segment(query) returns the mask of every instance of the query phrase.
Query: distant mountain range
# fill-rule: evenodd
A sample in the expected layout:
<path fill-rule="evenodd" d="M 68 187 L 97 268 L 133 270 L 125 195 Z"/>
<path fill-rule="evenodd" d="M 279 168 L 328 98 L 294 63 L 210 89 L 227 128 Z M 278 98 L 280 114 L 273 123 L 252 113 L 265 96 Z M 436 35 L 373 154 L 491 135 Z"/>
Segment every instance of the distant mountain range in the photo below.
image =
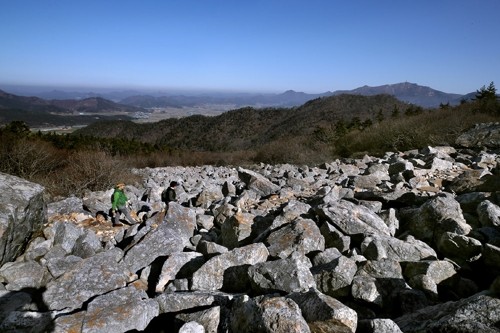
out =
<path fill-rule="evenodd" d="M 26 122 L 29 126 L 36 127 L 46 125 L 58 126 L 65 125 L 86 125 L 101 119 L 120 120 L 132 120 L 131 114 L 143 112 L 143 108 L 127 105 L 123 105 L 98 97 L 93 97 L 77 100 L 73 99 L 61 100 L 47 100 L 37 97 L 28 97 L 11 94 L 0 90 L 0 124 L 18 120 Z"/>
<path fill-rule="evenodd" d="M 353 94 L 367 96 L 382 94 L 391 95 L 403 102 L 414 104 L 426 108 L 437 107 L 442 104 L 458 105 L 462 99 L 468 100 L 472 98 L 476 92 L 465 95 L 447 93 L 412 83 L 405 82 L 372 87 L 365 86 L 350 90 L 339 90 L 332 92 L 328 91 L 320 94 L 310 94 L 289 90 L 281 94 L 225 93 L 175 94 L 162 92 L 146 93 L 132 90 L 95 93 L 91 92 L 70 92 L 59 90 L 54 90 L 47 92 L 33 92 L 27 95 L 51 100 L 64 99 L 76 99 L 101 98 L 111 100 L 121 104 L 144 108 L 191 107 L 199 105 L 230 105 L 236 108 L 245 106 L 260 107 L 297 107 L 315 98 L 344 94 Z M 14 87 L 12 91 L 26 96 L 27 91 L 15 90 Z"/>

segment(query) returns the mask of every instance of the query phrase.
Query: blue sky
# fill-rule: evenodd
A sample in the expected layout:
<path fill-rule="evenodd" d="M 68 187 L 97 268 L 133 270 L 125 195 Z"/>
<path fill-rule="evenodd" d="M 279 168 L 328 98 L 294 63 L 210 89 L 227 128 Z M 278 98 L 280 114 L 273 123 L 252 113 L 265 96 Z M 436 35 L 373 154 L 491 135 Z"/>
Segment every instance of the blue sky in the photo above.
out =
<path fill-rule="evenodd" d="M 383 0 L 378 1 L 288 0 L 180 0 L 176 1 L 130 0 L 3 0 L 0 9 L 0 84 L 36 85 L 81 87 L 138 88 L 264 92 L 282 92 L 289 89 L 311 93 L 357 88 L 364 85 L 374 86 L 408 81 L 450 93 L 470 93 L 493 81 L 500 89 L 500 0 L 441 0 L 437 1 Z"/>

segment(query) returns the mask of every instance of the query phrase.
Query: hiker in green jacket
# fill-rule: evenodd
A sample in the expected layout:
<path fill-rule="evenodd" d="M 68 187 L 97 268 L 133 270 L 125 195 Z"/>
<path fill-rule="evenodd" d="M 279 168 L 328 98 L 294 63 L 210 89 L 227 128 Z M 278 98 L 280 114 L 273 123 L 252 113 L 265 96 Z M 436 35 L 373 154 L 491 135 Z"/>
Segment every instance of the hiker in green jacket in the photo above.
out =
<path fill-rule="evenodd" d="M 124 193 L 125 183 L 120 183 L 116 185 L 112 198 L 112 211 L 114 215 L 113 224 L 115 226 L 121 226 L 122 224 L 120 221 L 120 215 L 123 213 L 126 219 L 125 223 L 132 225 L 137 223 L 131 215 L 127 207 L 127 203 L 128 199 Z"/>

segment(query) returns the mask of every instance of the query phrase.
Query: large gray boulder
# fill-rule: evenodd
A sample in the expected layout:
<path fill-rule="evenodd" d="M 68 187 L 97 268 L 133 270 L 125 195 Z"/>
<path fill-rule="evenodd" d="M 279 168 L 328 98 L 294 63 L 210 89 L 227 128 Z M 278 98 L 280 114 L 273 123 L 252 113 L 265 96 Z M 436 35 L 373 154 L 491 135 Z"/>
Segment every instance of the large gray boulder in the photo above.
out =
<path fill-rule="evenodd" d="M 304 291 L 316 286 L 314 278 L 310 271 L 311 264 L 308 258 L 302 255 L 298 254 L 290 258 L 282 259 L 255 264 L 248 269 L 248 273 L 253 291 L 257 294 L 270 294 L 276 292 L 281 292 L 288 293 L 300 291 Z"/>
<path fill-rule="evenodd" d="M 27 245 L 27 241 L 31 238 L 33 234 L 41 230 L 46 220 L 46 205 L 43 198 L 44 189 L 42 186 L 8 174 L 0 173 L 0 265 L 13 260 L 20 255 L 25 249 Z"/>
<path fill-rule="evenodd" d="M 234 266 L 251 265 L 266 261 L 269 255 L 269 253 L 266 247 L 263 243 L 255 243 L 226 252 L 211 258 L 199 269 L 193 274 L 192 283 L 192 290 L 218 290 L 222 288 L 224 283 L 224 274 L 227 269 Z"/>
<path fill-rule="evenodd" d="M 305 255 L 311 252 L 318 251 L 323 251 L 325 248 L 325 241 L 318 227 L 314 221 L 310 219 L 306 219 L 299 217 L 270 234 L 265 241 L 268 246 L 269 254 L 273 257 L 286 258 L 295 252 L 297 252 Z"/>
<path fill-rule="evenodd" d="M 0 267 L 0 281 L 6 284 L 5 287 L 8 290 L 21 290 L 24 288 L 42 288 L 48 280 L 49 276 L 47 269 L 43 267 L 38 263 L 34 261 L 26 261 L 24 262 L 10 262 Z"/>
<path fill-rule="evenodd" d="M 223 330 L 226 325 L 225 320 L 226 319 L 223 314 L 223 307 L 219 306 L 214 306 L 207 309 L 202 310 L 193 312 L 184 313 L 180 313 L 176 316 L 176 320 L 186 323 L 195 322 L 200 324 L 203 328 L 205 333 L 216 333 L 221 331 L 219 330 Z"/>
<path fill-rule="evenodd" d="M 361 245 L 361 253 L 368 259 L 373 260 L 377 260 L 385 258 L 388 258 L 400 261 L 410 261 L 428 259 L 436 259 L 437 255 L 434 249 L 425 243 L 410 236 L 403 240 L 394 237 L 390 237 L 383 235 L 373 235 L 371 236 L 365 237 Z"/>
<path fill-rule="evenodd" d="M 435 245 L 444 232 L 450 232 L 462 235 L 467 235 L 473 228 L 466 222 L 459 204 L 451 194 L 441 194 L 429 200 L 418 208 L 405 211 L 400 215 L 401 227 L 401 231 L 407 231 L 416 238 L 425 242 L 431 245 Z"/>

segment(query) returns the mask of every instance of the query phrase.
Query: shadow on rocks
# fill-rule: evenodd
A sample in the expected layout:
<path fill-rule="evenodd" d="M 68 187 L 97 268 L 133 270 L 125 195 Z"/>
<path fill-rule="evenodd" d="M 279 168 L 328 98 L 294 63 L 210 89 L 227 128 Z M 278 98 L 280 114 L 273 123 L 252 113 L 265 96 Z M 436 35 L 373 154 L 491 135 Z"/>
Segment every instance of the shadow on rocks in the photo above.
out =
<path fill-rule="evenodd" d="M 0 291 L 0 332 L 42 332 L 46 333 L 54 331 L 54 325 L 52 315 L 44 301 L 42 296 L 46 288 L 24 288 L 18 291 L 10 291 L 4 290 Z"/>

